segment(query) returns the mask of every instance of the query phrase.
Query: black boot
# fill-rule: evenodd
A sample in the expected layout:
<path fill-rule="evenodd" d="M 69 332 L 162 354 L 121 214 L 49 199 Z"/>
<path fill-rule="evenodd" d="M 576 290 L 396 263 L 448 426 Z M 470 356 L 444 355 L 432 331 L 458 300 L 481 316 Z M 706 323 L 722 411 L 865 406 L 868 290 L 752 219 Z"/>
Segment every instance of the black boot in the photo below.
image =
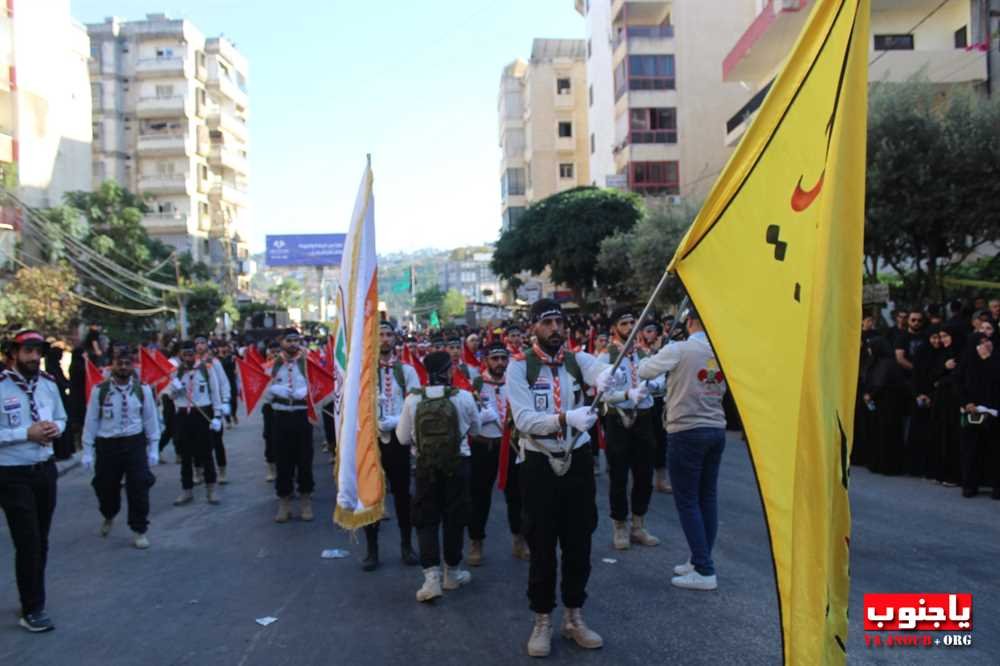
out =
<path fill-rule="evenodd" d="M 407 529 L 405 533 L 401 532 L 401 557 L 404 564 L 408 566 L 415 566 L 419 564 L 419 559 L 412 548 L 411 535 L 411 530 Z"/>
<path fill-rule="evenodd" d="M 362 570 L 368 572 L 374 571 L 379 566 L 378 547 L 378 524 L 370 525 L 364 527 L 367 545 L 367 552 L 365 557 L 362 562 Z"/>

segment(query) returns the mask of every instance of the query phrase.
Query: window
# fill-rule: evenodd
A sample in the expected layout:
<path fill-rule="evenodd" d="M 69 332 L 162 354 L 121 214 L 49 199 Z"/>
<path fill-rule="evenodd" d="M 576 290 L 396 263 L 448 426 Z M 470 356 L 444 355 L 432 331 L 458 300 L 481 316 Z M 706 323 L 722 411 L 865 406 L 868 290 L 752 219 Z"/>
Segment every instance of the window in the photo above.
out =
<path fill-rule="evenodd" d="M 592 44 L 590 39 L 588 39 L 587 42 L 587 55 L 588 59 L 591 57 L 592 53 Z"/>
<path fill-rule="evenodd" d="M 590 154 L 594 154 L 596 151 L 595 133 L 591 133 L 590 138 Z"/>
<path fill-rule="evenodd" d="M 673 55 L 634 55 L 628 57 L 628 90 L 675 90 L 675 71 Z M 619 71 L 616 70 L 616 91 L 621 84 L 619 80 Z"/>
<path fill-rule="evenodd" d="M 677 162 L 630 162 L 629 167 L 629 186 L 632 191 L 646 195 L 674 195 L 679 194 L 679 170 Z"/>
<path fill-rule="evenodd" d="M 163 176 L 170 176 L 174 175 L 175 168 L 175 164 L 172 162 L 157 162 L 156 165 L 157 170 L 157 174 Z"/>
<path fill-rule="evenodd" d="M 92 138 L 95 142 L 100 140 L 101 136 L 101 123 L 97 122 L 92 123 Z"/>
<path fill-rule="evenodd" d="M 197 61 L 199 66 L 205 67 L 207 59 L 206 54 L 202 51 L 197 51 Z"/>
<path fill-rule="evenodd" d="M 519 221 L 524 214 L 525 208 L 523 207 L 510 207 L 505 210 L 503 215 L 502 224 L 503 229 L 506 230 Z"/>
<path fill-rule="evenodd" d="M 100 56 L 101 47 L 100 43 L 96 42 L 92 42 L 90 46 L 90 54 L 91 58 L 98 59 Z"/>
<path fill-rule="evenodd" d="M 567 95 L 571 94 L 571 79 L 567 78 L 557 78 L 556 85 L 558 95 Z"/>
<path fill-rule="evenodd" d="M 954 32 L 954 46 L 956 49 L 961 48 L 966 48 L 968 45 L 968 26 L 964 26 Z"/>
<path fill-rule="evenodd" d="M 174 57 L 174 53 L 172 48 L 156 48 L 156 58 L 161 59 L 168 59 Z"/>
<path fill-rule="evenodd" d="M 173 96 L 174 88 L 172 85 L 155 85 L 156 98 L 169 98 Z"/>
<path fill-rule="evenodd" d="M 574 179 L 574 163 L 559 163 L 559 175 L 560 179 Z"/>
<path fill-rule="evenodd" d="M 201 177 L 202 181 L 207 181 L 208 179 L 208 170 L 207 166 L 203 165 L 202 164 L 200 168 L 201 172 Z"/>
<path fill-rule="evenodd" d="M 220 73 L 224 76 L 228 78 L 230 76 L 229 69 L 224 63 L 220 62 L 219 62 L 218 66 L 219 66 Z"/>
<path fill-rule="evenodd" d="M 558 137 L 563 138 L 570 138 L 573 136 L 572 131 L 572 123 L 565 121 L 560 121 L 558 124 Z"/>
<path fill-rule="evenodd" d="M 525 178 L 524 169 L 520 168 L 507 168 L 505 175 L 505 195 L 518 196 L 524 195 L 525 191 Z"/>
<path fill-rule="evenodd" d="M 667 143 L 677 143 L 676 108 L 652 108 L 650 109 L 631 109 L 629 117 L 629 143 L 634 144 Z"/>
<path fill-rule="evenodd" d="M 874 49 L 878 51 L 899 50 L 914 50 L 914 36 L 911 34 L 898 34 L 896 35 L 875 35 L 874 40 Z"/>
<path fill-rule="evenodd" d="M 530 162 L 525 165 L 526 181 L 526 185 L 528 190 L 532 189 L 532 173 L 531 166 Z"/>
<path fill-rule="evenodd" d="M 588 103 L 591 108 L 593 105 L 594 100 L 593 85 L 590 85 L 588 89 Z"/>

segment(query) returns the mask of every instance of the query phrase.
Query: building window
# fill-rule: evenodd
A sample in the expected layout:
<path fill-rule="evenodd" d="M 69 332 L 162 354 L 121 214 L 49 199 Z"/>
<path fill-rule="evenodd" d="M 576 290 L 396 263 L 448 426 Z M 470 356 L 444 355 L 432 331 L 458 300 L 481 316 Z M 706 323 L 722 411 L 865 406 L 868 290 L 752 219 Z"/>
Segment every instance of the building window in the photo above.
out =
<path fill-rule="evenodd" d="M 92 140 L 96 142 L 101 139 L 101 123 L 97 122 L 92 123 Z"/>
<path fill-rule="evenodd" d="M 968 26 L 964 26 L 954 32 L 954 46 L 956 49 L 961 48 L 965 49 L 968 45 Z"/>
<path fill-rule="evenodd" d="M 590 107 L 592 107 L 594 102 L 594 98 L 593 85 L 590 85 L 588 89 L 588 103 Z"/>
<path fill-rule="evenodd" d="M 504 199 L 508 196 L 522 196 L 525 192 L 525 178 L 524 169 L 520 168 L 507 168 L 501 179 L 501 195 Z"/>
<path fill-rule="evenodd" d="M 679 170 L 677 161 L 668 162 L 631 162 L 628 167 L 629 187 L 632 191 L 645 195 L 679 195 Z"/>
<path fill-rule="evenodd" d="M 526 185 L 528 190 L 532 189 L 532 171 L 530 162 L 525 165 Z"/>
<path fill-rule="evenodd" d="M 673 55 L 634 55 L 628 57 L 628 90 L 675 90 L 675 64 Z M 621 84 L 617 81 L 620 74 L 616 69 L 616 91 Z"/>
<path fill-rule="evenodd" d="M 92 42 L 90 46 L 90 54 L 91 58 L 98 59 L 100 58 L 101 44 L 98 42 Z"/>
<path fill-rule="evenodd" d="M 174 53 L 172 48 L 156 48 L 156 58 L 161 59 L 169 59 L 174 57 Z"/>
<path fill-rule="evenodd" d="M 161 99 L 165 98 L 169 98 L 173 96 L 174 91 L 174 87 L 171 85 L 156 85 L 155 88 L 156 97 Z"/>
<path fill-rule="evenodd" d="M 587 55 L 588 59 L 591 57 L 592 53 L 592 44 L 590 39 L 588 39 L 587 42 Z"/>
<path fill-rule="evenodd" d="M 558 124 L 558 137 L 563 138 L 570 138 L 573 136 L 572 131 L 572 122 L 560 121 Z"/>
<path fill-rule="evenodd" d="M 595 134 L 591 132 L 590 139 L 590 153 L 593 154 L 596 152 L 596 147 Z"/>
<path fill-rule="evenodd" d="M 875 35 L 874 40 L 874 49 L 878 51 L 901 50 L 914 50 L 914 36 L 911 34 L 897 34 L 895 35 Z"/>
<path fill-rule="evenodd" d="M 557 94 L 560 95 L 567 95 L 571 94 L 571 79 L 567 78 L 557 78 L 556 82 Z"/>
<path fill-rule="evenodd" d="M 559 163 L 559 175 L 560 179 L 574 179 L 574 163 Z"/>
<path fill-rule="evenodd" d="M 156 162 L 157 173 L 162 176 L 172 176 L 175 171 L 175 164 L 172 162 L 161 162 Z"/>
<path fill-rule="evenodd" d="M 672 108 L 652 108 L 650 109 L 631 109 L 629 117 L 630 124 L 629 131 L 629 144 L 648 144 L 652 143 L 669 144 L 677 142 L 676 109 Z"/>

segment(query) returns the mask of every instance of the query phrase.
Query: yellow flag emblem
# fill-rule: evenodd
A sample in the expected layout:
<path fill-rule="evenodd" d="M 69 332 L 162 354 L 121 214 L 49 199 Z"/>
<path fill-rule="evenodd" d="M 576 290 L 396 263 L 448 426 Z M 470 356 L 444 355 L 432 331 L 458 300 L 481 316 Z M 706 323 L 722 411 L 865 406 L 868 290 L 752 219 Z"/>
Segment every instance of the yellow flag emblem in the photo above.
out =
<path fill-rule="evenodd" d="M 804 30 L 755 119 L 680 246 L 671 265 L 697 307 L 743 420 L 765 512 L 776 573 L 785 662 L 794 664 L 841 663 L 846 659 L 850 517 L 847 487 L 860 342 L 869 16 L 869 0 L 818 0 Z"/>

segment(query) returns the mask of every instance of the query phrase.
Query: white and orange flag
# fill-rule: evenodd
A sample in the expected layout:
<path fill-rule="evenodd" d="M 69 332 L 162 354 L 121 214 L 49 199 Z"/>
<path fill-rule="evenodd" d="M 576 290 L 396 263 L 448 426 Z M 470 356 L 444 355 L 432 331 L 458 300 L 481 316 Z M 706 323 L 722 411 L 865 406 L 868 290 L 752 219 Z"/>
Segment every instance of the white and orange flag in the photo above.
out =
<path fill-rule="evenodd" d="M 337 306 L 339 314 L 335 347 L 335 363 L 341 387 L 337 417 L 338 442 L 337 471 L 338 492 L 334 521 L 343 528 L 354 529 L 381 520 L 384 510 L 385 482 L 379 456 L 376 418 L 378 349 L 378 297 L 374 215 L 373 178 L 370 160 L 364 171 L 343 253 Z"/>

